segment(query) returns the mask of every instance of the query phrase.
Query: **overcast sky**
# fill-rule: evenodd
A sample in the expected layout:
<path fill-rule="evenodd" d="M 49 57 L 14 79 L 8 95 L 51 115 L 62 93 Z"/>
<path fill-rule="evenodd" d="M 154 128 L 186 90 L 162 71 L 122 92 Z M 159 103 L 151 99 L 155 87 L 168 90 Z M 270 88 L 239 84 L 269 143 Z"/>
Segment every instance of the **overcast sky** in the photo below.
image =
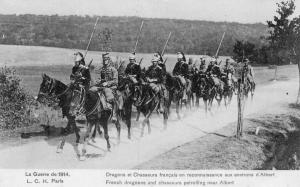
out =
<path fill-rule="evenodd" d="M 136 16 L 158 18 L 169 18 L 190 19 L 216 21 L 227 21 L 247 23 L 251 23 L 260 22 L 265 23 L 266 20 L 272 19 L 276 9 L 276 5 L 275 2 L 279 2 L 281 0 L 0 0 L 0 14 L 23 14 L 27 13 L 36 14 L 51 14 L 68 15 L 72 14 L 81 15 L 95 15 L 118 16 Z M 295 14 L 300 15 L 300 0 L 296 0 L 296 9 Z"/>

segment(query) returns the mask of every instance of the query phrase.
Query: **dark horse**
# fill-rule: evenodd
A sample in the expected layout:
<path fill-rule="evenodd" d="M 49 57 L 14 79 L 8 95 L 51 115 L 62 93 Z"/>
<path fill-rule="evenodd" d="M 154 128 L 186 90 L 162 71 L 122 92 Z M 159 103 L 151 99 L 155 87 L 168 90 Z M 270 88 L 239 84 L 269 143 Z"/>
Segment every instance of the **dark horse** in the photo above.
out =
<path fill-rule="evenodd" d="M 131 122 L 132 106 L 137 103 L 135 103 L 134 92 L 138 90 L 139 85 L 133 83 L 129 76 L 120 76 L 119 79 L 118 92 L 119 90 L 120 97 L 122 97 L 123 105 L 123 107 L 119 108 L 118 113 L 118 114 L 126 124 L 128 129 L 128 139 L 131 139 Z"/>
<path fill-rule="evenodd" d="M 45 74 L 42 74 L 42 83 L 41 83 L 37 99 L 37 101 L 41 101 L 43 97 L 48 98 L 46 99 L 58 100 L 59 104 L 59 105 L 62 109 L 63 117 L 67 116 L 68 122 L 67 127 L 64 129 L 67 129 L 71 127 L 74 129 L 76 137 L 76 143 L 79 143 L 80 137 L 79 133 L 79 129 L 77 128 L 75 120 L 75 116 L 69 113 L 73 90 L 69 87 L 60 81 L 57 80 L 50 77 Z M 65 143 L 66 133 L 63 133 L 63 138 L 59 145 L 58 144 L 57 151 L 58 153 L 61 152 Z"/>
<path fill-rule="evenodd" d="M 205 79 L 205 75 L 206 77 L 205 73 L 196 73 L 198 74 L 194 74 L 192 78 L 192 92 L 195 93 L 195 99 L 194 97 L 196 107 L 199 107 L 200 106 L 199 103 L 201 97 L 203 97 L 204 93 Z"/>
<path fill-rule="evenodd" d="M 87 129 L 84 138 L 84 142 L 82 150 L 82 155 L 80 155 L 80 160 L 85 160 L 86 158 L 86 146 L 88 142 L 91 138 L 95 130 L 99 124 L 101 125 L 104 131 L 104 136 L 106 140 L 107 144 L 107 148 L 109 152 L 111 147 L 109 140 L 108 129 L 108 122 L 111 115 L 112 110 L 104 110 L 101 101 L 100 97 L 104 97 L 103 93 L 100 90 L 100 93 L 94 92 L 89 90 L 87 91 L 83 88 L 79 89 L 81 90 L 75 90 L 73 94 L 70 106 L 70 112 L 72 115 L 76 115 L 81 113 L 86 115 L 87 123 Z M 118 119 L 115 123 L 118 133 L 118 141 L 120 141 L 120 124 Z"/>
<path fill-rule="evenodd" d="M 169 73 L 167 73 L 166 76 L 166 87 L 169 92 L 169 106 L 173 100 L 174 104 L 175 102 L 177 118 L 180 119 L 179 111 L 181 104 L 181 103 L 183 96 L 183 91 L 181 87 L 180 79 L 178 77 L 174 76 L 173 76 Z"/>
<path fill-rule="evenodd" d="M 212 83 L 211 78 L 210 76 L 206 75 L 206 77 L 201 79 L 202 80 L 201 83 L 202 84 L 201 88 L 203 88 L 203 99 L 205 106 L 205 108 L 206 114 L 208 110 L 209 111 L 211 112 L 212 102 L 213 104 L 213 99 L 216 98 L 217 100 L 217 93 L 218 95 L 217 87 Z"/>
<path fill-rule="evenodd" d="M 223 78 L 224 86 L 224 90 L 223 94 L 225 106 L 226 108 L 229 104 L 230 105 L 233 95 L 233 94 L 235 91 L 235 87 L 234 83 L 232 79 L 232 74 L 229 74 L 224 77 Z"/>
<path fill-rule="evenodd" d="M 150 87 L 147 83 L 145 83 L 140 86 L 136 88 L 138 89 L 134 92 L 134 105 L 139 107 L 140 112 L 145 116 L 145 118 L 142 123 L 141 137 L 142 136 L 144 135 L 144 128 L 147 123 L 148 128 L 148 132 L 150 135 L 151 131 L 150 123 L 149 119 L 153 111 L 157 110 L 159 106 L 160 102 L 160 100 L 158 96 L 153 93 Z M 169 98 L 164 98 L 163 108 L 164 108 L 163 112 L 164 124 L 164 129 L 168 128 L 167 127 L 167 123 L 169 111 Z"/>

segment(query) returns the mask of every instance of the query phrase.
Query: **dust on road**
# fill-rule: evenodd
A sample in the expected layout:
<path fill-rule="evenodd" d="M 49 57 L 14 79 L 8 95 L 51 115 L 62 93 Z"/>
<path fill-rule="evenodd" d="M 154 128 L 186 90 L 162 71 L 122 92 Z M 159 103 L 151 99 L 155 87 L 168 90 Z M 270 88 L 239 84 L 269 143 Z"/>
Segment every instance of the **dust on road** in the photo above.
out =
<path fill-rule="evenodd" d="M 96 142 L 88 146 L 88 150 L 89 158 L 83 162 L 79 161 L 76 155 L 77 149 L 75 145 L 75 135 L 69 135 L 64 150 L 60 155 L 55 152 L 60 138 L 44 138 L 41 140 L 21 146 L 8 148 L 0 151 L 0 168 L 76 168 L 119 169 L 130 169 L 176 147 L 192 141 L 205 135 L 208 133 L 213 132 L 237 120 L 237 114 L 236 99 L 234 96 L 233 103 L 227 109 L 223 106 L 218 109 L 215 105 L 213 108 L 213 113 L 206 116 L 202 105 L 200 109 L 188 110 L 184 109 L 182 113 L 182 120 L 177 120 L 173 109 L 168 124 L 168 129 L 164 131 L 163 128 L 162 118 L 155 115 L 151 118 L 152 133 L 148 136 L 147 132 L 143 138 L 139 137 L 140 133 L 140 123 L 136 124 L 132 131 L 132 140 L 127 140 L 127 134 L 125 124 L 121 134 L 121 143 L 117 145 L 116 128 L 111 128 L 109 132 L 112 147 L 110 152 L 106 152 L 106 144 L 103 138 L 97 137 Z M 273 82 L 268 85 L 262 86 L 258 86 L 255 95 L 253 102 L 248 101 L 246 105 L 245 113 L 247 117 L 258 113 L 279 113 L 284 110 L 282 106 L 292 102 L 296 99 L 296 94 L 298 85 L 296 79 L 294 80 Z M 81 145 L 77 148 L 81 151 Z"/>

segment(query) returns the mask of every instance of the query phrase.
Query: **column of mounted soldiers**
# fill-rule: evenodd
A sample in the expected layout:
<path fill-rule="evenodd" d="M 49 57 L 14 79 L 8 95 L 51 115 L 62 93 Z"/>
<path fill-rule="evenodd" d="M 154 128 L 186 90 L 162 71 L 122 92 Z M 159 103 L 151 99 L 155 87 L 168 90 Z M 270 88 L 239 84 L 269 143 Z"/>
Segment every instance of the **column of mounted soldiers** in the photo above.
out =
<path fill-rule="evenodd" d="M 70 77 L 72 85 L 76 85 L 93 92 L 100 92 L 105 97 L 100 97 L 101 104 L 105 110 L 112 110 L 111 120 L 116 121 L 116 112 L 117 108 L 122 109 L 123 100 L 118 94 L 118 88 L 120 75 L 118 75 L 118 70 L 113 66 L 109 53 L 102 54 L 102 66 L 97 75 L 96 85 L 90 86 L 91 78 L 89 67 L 86 66 L 84 56 L 78 51 L 75 55 L 75 64 L 72 69 L 72 73 Z M 231 64 L 230 59 L 226 59 L 225 65 L 222 68 L 215 57 L 207 66 L 204 58 L 200 58 L 200 64 L 199 69 L 190 57 L 189 62 L 187 62 L 184 52 L 177 52 L 177 61 L 172 72 L 173 76 L 178 78 L 180 80 L 180 84 L 183 94 L 183 100 L 187 99 L 186 89 L 193 84 L 194 77 L 206 78 L 207 82 L 214 88 L 221 92 L 224 90 L 224 86 L 231 87 L 235 92 L 235 87 L 237 80 L 234 76 L 235 70 Z M 133 84 L 137 86 L 149 86 L 151 96 L 159 98 L 159 104 L 156 111 L 163 112 L 163 103 L 164 98 L 168 98 L 171 90 L 167 90 L 166 83 L 166 76 L 167 74 L 165 62 L 160 52 L 157 52 L 153 54 L 151 61 L 152 64 L 143 72 L 142 69 L 134 53 L 129 54 L 129 63 L 126 68 L 123 76 L 129 77 Z M 252 68 L 249 64 L 249 60 L 245 59 L 243 62 L 243 69 L 246 80 L 250 85 L 255 86 L 254 79 L 254 73 Z"/>

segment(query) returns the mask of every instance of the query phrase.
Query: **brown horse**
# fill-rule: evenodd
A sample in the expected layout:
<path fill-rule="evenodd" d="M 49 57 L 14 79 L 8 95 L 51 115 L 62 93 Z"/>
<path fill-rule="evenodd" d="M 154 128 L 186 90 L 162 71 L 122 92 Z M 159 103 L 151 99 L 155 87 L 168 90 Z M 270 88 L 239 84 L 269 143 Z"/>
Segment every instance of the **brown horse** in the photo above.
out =
<path fill-rule="evenodd" d="M 82 88 L 79 90 L 74 91 L 71 102 L 70 107 L 70 112 L 72 115 L 85 114 L 87 121 L 87 128 L 86 132 L 84 136 L 84 142 L 82 150 L 82 154 L 80 156 L 80 160 L 85 160 L 86 158 L 86 146 L 88 142 L 91 138 L 94 132 L 95 128 L 100 124 L 102 127 L 104 131 L 104 136 L 106 140 L 107 144 L 107 150 L 110 151 L 111 146 L 109 141 L 108 128 L 108 122 L 112 112 L 111 110 L 104 110 L 103 106 L 102 105 L 100 97 L 104 97 L 103 93 L 100 90 L 100 93 L 93 92 L 89 90 L 87 91 L 86 92 L 84 88 Z M 117 129 L 118 135 L 118 141 L 120 141 L 120 125 L 118 117 L 115 123 Z"/>
<path fill-rule="evenodd" d="M 142 123 L 141 138 L 144 134 L 144 128 L 147 123 L 148 129 L 148 133 L 150 134 L 151 132 L 150 121 L 149 119 L 154 110 L 158 110 L 159 104 L 160 104 L 160 100 L 159 96 L 154 94 L 151 89 L 147 83 L 145 83 L 138 87 L 138 89 L 134 92 L 134 96 L 133 98 L 135 102 L 134 103 L 135 106 L 139 106 L 139 109 L 141 113 L 145 116 L 145 118 Z M 164 128 L 165 130 L 167 127 L 167 123 L 169 112 L 169 103 L 170 103 L 168 98 L 164 98 L 164 104 L 163 102 L 164 109 L 163 114 L 164 122 L 163 120 Z"/>
<path fill-rule="evenodd" d="M 73 90 L 62 82 L 50 77 L 45 74 L 42 74 L 42 83 L 41 83 L 37 99 L 39 102 L 44 98 L 53 100 L 58 101 L 58 105 L 62 108 L 63 117 L 67 116 L 68 122 L 67 126 L 64 131 L 62 140 L 58 146 L 57 151 L 59 154 L 62 150 L 65 143 L 65 139 L 67 134 L 67 129 L 73 128 L 75 132 L 76 138 L 76 143 L 79 143 L 80 137 L 79 133 L 79 129 L 77 128 L 75 120 L 75 116 L 69 113 Z"/>

